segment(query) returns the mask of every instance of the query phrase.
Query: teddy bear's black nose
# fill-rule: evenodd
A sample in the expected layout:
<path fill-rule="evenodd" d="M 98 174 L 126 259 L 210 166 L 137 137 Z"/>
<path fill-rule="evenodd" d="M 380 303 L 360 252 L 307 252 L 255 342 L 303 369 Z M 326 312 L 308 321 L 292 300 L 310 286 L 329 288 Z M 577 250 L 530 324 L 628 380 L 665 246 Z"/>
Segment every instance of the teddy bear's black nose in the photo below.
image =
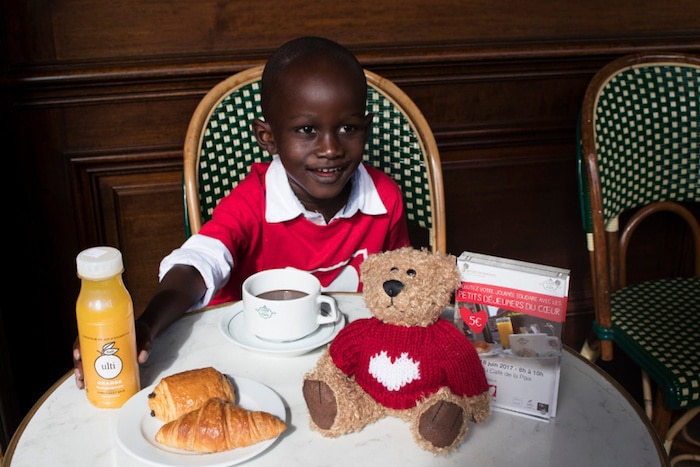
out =
<path fill-rule="evenodd" d="M 393 297 L 397 296 L 402 290 L 405 284 L 397 280 L 388 280 L 383 283 L 383 287 L 385 291 L 388 296 Z"/>

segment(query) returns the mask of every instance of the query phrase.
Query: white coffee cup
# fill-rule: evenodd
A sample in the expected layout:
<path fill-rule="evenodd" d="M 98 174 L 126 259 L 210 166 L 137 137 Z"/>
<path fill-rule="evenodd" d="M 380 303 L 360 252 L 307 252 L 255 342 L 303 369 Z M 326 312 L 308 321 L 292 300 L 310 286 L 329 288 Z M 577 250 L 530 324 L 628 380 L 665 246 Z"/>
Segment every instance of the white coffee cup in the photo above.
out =
<path fill-rule="evenodd" d="M 262 270 L 250 276 L 243 282 L 242 291 L 243 311 L 246 325 L 249 331 L 260 338 L 272 341 L 291 341 L 300 339 L 312 333 L 322 324 L 335 323 L 340 315 L 334 297 L 322 294 L 320 281 L 312 273 L 292 268 Z M 328 304 L 323 308 L 321 304 Z"/>

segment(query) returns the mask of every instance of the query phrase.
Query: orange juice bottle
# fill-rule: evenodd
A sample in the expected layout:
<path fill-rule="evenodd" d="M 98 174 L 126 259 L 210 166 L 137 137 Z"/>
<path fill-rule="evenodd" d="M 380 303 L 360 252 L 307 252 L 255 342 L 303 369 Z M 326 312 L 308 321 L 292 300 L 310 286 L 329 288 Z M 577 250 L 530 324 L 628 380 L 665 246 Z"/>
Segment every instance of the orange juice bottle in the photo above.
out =
<path fill-rule="evenodd" d="M 122 280 L 123 264 L 121 252 L 115 248 L 101 246 L 84 250 L 76 257 L 77 272 L 81 282 L 80 292 L 76 303 L 76 316 L 87 398 L 94 406 L 102 408 L 119 408 L 140 389 L 140 380 L 136 349 L 135 330 L 132 299 Z"/>

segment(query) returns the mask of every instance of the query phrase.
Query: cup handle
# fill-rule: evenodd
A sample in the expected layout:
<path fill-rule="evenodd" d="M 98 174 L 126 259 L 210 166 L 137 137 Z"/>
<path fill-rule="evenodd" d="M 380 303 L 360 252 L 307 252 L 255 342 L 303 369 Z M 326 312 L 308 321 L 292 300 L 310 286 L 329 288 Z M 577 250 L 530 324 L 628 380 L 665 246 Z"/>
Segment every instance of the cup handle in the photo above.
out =
<path fill-rule="evenodd" d="M 322 324 L 334 323 L 338 320 L 339 314 L 336 301 L 333 297 L 327 295 L 319 294 L 317 301 L 319 305 L 319 312 L 317 316 L 317 322 L 319 325 Z M 329 305 L 330 309 L 329 313 L 326 315 L 322 314 L 321 311 L 322 307 L 320 306 L 323 302 Z"/>

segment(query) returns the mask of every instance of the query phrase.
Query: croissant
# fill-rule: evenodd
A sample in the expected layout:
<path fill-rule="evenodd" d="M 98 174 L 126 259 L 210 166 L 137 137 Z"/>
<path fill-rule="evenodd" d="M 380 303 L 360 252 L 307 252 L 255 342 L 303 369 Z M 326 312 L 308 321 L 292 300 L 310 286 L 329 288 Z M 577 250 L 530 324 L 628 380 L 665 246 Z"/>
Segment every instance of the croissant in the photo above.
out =
<path fill-rule="evenodd" d="M 275 438 L 286 429 L 286 423 L 269 413 L 260 411 L 250 411 L 220 398 L 210 398 L 202 407 L 186 414 L 175 420 L 165 424 L 156 433 L 155 440 L 159 443 L 175 448 L 203 453 L 219 452 L 252 445 L 262 441 Z"/>
<path fill-rule="evenodd" d="M 218 397 L 231 402 L 235 402 L 235 389 L 227 377 L 212 367 L 207 367 L 177 373 L 162 379 L 148 396 L 148 403 L 152 415 L 162 421 L 167 422 L 174 420 L 186 413 L 199 408 L 209 399 L 213 397 Z"/>

